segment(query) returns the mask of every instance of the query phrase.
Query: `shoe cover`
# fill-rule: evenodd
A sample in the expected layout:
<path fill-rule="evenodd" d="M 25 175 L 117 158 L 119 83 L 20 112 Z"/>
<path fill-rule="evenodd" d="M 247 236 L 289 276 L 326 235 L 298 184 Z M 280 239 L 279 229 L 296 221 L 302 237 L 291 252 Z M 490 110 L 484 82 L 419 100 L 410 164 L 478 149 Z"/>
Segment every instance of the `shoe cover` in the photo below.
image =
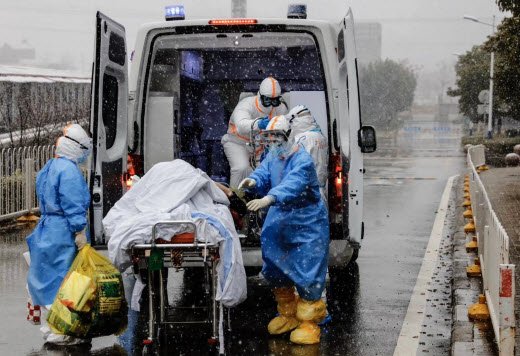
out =
<path fill-rule="evenodd" d="M 299 321 L 297 320 L 295 316 L 289 317 L 282 316 L 278 316 L 272 319 L 268 325 L 268 332 L 272 335 L 279 335 L 290 331 L 295 329 L 299 325 Z"/>
<path fill-rule="evenodd" d="M 291 342 L 298 344 L 303 344 L 307 345 L 319 343 L 321 334 L 320 327 L 316 324 L 323 321 L 326 316 L 326 306 L 323 300 L 313 301 L 307 301 L 299 299 L 297 306 L 296 318 L 302 323 L 291 333 L 290 338 Z"/>
<path fill-rule="evenodd" d="M 308 321 L 304 321 L 299 325 L 297 329 L 293 330 L 290 336 L 290 341 L 296 344 L 301 344 L 305 345 L 316 344 L 320 342 L 321 331 L 319 326 L 314 322 Z"/>
<path fill-rule="evenodd" d="M 279 315 L 272 320 L 271 321 L 268 326 L 268 332 L 272 335 L 279 335 L 290 331 L 296 328 L 300 324 L 296 317 L 297 305 L 297 297 L 294 292 L 296 288 L 292 287 L 275 288 L 273 291 L 278 304 L 277 308 Z"/>
<path fill-rule="evenodd" d="M 297 305 L 297 310 L 296 317 L 301 321 L 310 321 L 316 323 L 321 323 L 325 318 L 327 314 L 325 302 L 321 299 L 316 301 L 308 301 L 300 299 Z"/>

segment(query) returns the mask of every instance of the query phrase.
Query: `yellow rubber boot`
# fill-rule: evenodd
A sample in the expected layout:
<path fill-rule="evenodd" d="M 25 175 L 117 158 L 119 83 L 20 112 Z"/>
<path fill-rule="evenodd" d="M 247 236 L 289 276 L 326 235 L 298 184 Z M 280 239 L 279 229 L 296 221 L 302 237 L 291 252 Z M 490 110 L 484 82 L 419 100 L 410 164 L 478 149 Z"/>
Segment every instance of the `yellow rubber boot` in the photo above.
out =
<path fill-rule="evenodd" d="M 317 324 L 323 321 L 326 316 L 326 306 L 323 300 L 313 301 L 308 301 L 300 299 L 298 302 L 296 317 L 301 322 L 297 329 L 292 332 L 290 336 L 290 341 L 297 344 L 302 344 L 306 345 L 311 344 L 316 344 L 320 342 L 321 331 L 319 326 Z"/>
<path fill-rule="evenodd" d="M 281 288 L 275 288 L 273 291 L 278 304 L 277 308 L 279 315 L 272 320 L 268 325 L 268 332 L 272 335 L 277 335 L 285 333 L 295 329 L 300 323 L 296 317 L 297 307 L 297 298 L 295 294 L 295 287 L 283 287 Z"/>

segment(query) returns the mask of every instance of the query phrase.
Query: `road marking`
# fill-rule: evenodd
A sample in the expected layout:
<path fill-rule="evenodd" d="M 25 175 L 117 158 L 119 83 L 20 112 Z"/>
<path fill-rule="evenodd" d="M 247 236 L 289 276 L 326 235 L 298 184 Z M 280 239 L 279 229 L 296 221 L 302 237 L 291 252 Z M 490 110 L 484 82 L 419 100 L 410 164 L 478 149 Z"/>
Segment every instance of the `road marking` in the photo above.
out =
<path fill-rule="evenodd" d="M 406 316 L 404 320 L 397 344 L 394 352 L 394 356 L 410 355 L 416 355 L 419 344 L 420 333 L 423 322 L 429 285 L 435 269 L 447 211 L 449 199 L 454 179 L 458 176 L 453 176 L 449 178 L 441 198 L 441 201 L 439 206 L 421 268 L 411 297 Z"/>

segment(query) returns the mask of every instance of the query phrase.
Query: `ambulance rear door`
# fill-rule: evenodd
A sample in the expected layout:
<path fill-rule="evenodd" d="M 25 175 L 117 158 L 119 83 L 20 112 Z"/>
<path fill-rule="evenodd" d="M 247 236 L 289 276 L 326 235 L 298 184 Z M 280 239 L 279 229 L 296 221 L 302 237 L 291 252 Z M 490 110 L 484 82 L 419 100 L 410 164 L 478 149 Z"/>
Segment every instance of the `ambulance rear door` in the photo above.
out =
<path fill-rule="evenodd" d="M 93 141 L 93 152 L 90 170 L 90 187 L 92 199 L 90 208 L 91 238 L 94 244 L 104 244 L 108 242 L 103 233 L 102 220 L 109 210 L 122 196 L 126 190 L 125 183 L 127 166 L 128 74 L 128 62 L 124 27 L 98 11 L 96 15 L 96 31 L 94 60 L 92 76 L 91 108 L 90 129 Z"/>
<path fill-rule="evenodd" d="M 363 235 L 362 217 L 363 207 L 363 158 L 361 150 L 358 144 L 358 133 L 361 126 L 357 61 L 357 57 L 354 33 L 354 22 L 351 8 L 340 24 L 338 35 L 339 84 L 340 106 L 339 104 L 341 155 L 342 177 L 341 181 L 342 187 L 343 211 L 343 228 L 345 232 L 348 223 L 348 240 L 354 248 L 359 249 Z"/>

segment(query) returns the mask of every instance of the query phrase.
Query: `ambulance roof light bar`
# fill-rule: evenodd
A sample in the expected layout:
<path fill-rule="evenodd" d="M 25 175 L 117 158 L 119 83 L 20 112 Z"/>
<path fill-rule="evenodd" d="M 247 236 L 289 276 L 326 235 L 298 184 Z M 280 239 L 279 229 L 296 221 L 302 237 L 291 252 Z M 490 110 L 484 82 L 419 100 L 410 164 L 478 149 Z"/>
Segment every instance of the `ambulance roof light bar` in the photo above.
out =
<path fill-rule="evenodd" d="M 209 23 L 211 25 L 223 25 L 227 26 L 232 25 L 251 25 L 256 24 L 259 22 L 255 19 L 213 19 L 215 20 L 210 20 Z"/>
<path fill-rule="evenodd" d="M 166 6 L 165 9 L 165 21 L 183 20 L 185 19 L 185 11 L 184 6 L 180 5 L 175 5 L 171 6 Z"/>
<path fill-rule="evenodd" d="M 307 5 L 305 4 L 289 4 L 288 9 L 287 18 L 294 19 L 306 19 L 307 17 Z"/>

